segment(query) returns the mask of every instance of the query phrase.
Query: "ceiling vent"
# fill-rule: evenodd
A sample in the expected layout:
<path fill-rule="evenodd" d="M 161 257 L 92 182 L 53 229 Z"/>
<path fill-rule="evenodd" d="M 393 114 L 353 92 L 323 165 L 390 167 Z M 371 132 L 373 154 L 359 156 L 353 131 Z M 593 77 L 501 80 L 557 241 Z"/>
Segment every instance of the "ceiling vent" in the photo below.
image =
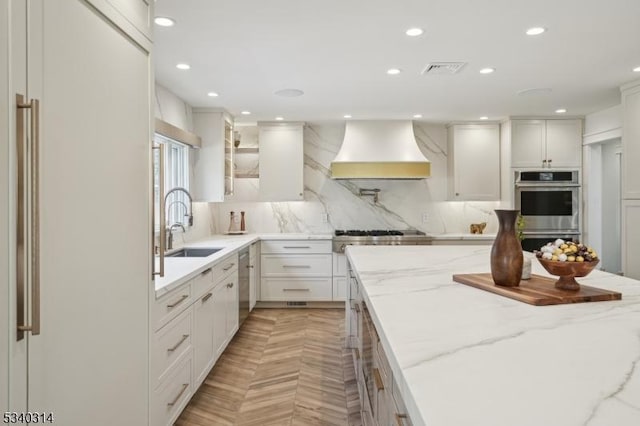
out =
<path fill-rule="evenodd" d="M 423 75 L 446 75 L 455 74 L 461 70 L 466 64 L 465 62 L 431 62 L 425 67 L 421 73 Z"/>

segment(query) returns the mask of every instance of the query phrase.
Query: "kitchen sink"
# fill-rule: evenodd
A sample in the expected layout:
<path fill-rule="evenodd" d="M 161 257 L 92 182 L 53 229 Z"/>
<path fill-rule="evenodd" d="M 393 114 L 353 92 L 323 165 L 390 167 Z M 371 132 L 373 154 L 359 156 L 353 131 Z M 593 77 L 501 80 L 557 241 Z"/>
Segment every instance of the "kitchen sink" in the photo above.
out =
<path fill-rule="evenodd" d="M 223 248 L 189 248 L 185 247 L 174 252 L 166 255 L 166 257 L 206 257 L 219 251 Z"/>

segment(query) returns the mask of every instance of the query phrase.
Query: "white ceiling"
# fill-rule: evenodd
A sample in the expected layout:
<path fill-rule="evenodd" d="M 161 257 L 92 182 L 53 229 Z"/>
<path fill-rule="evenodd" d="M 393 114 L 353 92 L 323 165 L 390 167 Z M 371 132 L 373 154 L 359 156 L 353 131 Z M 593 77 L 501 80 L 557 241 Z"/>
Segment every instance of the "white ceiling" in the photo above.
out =
<path fill-rule="evenodd" d="M 553 115 L 557 108 L 567 108 L 569 115 L 584 115 L 620 103 L 619 85 L 640 77 L 631 70 L 640 65 L 640 0 L 220 0 L 156 0 L 156 16 L 169 16 L 177 22 L 172 28 L 155 27 L 155 69 L 157 81 L 195 107 L 223 107 L 241 121 L 273 120 L 278 115 L 287 120 L 343 120 L 343 114 L 351 114 L 354 119 L 402 119 L 421 113 L 424 121 L 476 120 L 481 116 L 497 119 L 515 115 Z M 420 76 L 425 65 L 433 61 L 463 61 L 468 63 L 457 75 Z M 302 89 L 306 94 L 296 98 L 274 96 L 275 91 L 288 88 Z M 525 29 L 543 25 L 549 31 L 537 37 L 525 36 Z M 405 36 L 405 29 L 421 26 L 426 32 L 421 36 L 413 38 Z M 532 88 L 551 88 L 550 92 L 521 96 L 516 92 Z M 484 67 L 495 67 L 496 73 L 483 76 L 477 71 Z M 190 63 L 191 69 L 183 72 L 174 66 L 180 62 Z M 388 76 L 386 70 L 395 67 L 404 70 L 400 75 Z M 218 98 L 207 97 L 209 91 L 220 93 Z M 252 111 L 251 116 L 240 116 L 242 110 Z"/>

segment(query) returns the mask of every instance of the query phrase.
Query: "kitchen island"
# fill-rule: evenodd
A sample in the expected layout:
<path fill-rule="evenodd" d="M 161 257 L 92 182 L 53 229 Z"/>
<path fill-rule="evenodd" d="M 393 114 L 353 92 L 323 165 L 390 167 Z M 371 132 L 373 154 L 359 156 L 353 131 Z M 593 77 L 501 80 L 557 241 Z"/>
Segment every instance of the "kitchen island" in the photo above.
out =
<path fill-rule="evenodd" d="M 596 270 L 587 277 L 577 280 L 582 284 L 621 292 L 623 300 L 551 306 L 533 306 L 454 282 L 452 274 L 489 272 L 489 246 L 353 246 L 347 248 L 347 257 L 385 354 L 398 392 L 406 406 L 406 413 L 414 425 L 445 426 L 571 426 L 586 425 L 619 426 L 640 425 L 640 282 Z M 534 259 L 533 274 L 550 276 Z"/>

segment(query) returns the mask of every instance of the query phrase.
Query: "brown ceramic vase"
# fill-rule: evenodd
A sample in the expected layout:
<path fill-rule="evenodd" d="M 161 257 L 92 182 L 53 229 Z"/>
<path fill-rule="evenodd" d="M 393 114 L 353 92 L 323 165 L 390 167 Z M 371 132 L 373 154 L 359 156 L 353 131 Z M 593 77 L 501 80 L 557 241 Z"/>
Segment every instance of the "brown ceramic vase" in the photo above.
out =
<path fill-rule="evenodd" d="M 519 285 L 521 279 L 523 266 L 523 256 L 521 244 L 517 236 L 515 226 L 519 210 L 502 210 L 495 210 L 498 219 L 499 227 L 491 252 L 491 272 L 493 280 L 496 285 L 513 287 Z"/>

